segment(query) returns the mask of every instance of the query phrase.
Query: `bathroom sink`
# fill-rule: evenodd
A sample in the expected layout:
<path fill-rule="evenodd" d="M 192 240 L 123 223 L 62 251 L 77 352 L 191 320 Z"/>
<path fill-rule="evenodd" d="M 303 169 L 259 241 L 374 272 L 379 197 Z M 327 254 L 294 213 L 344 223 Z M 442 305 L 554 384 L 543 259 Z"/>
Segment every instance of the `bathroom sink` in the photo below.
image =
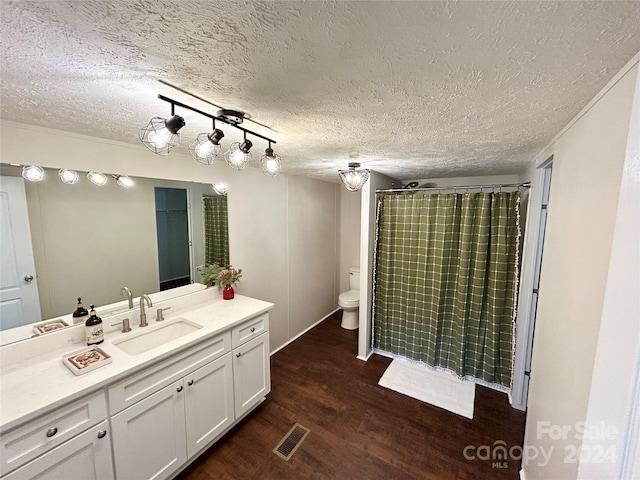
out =
<path fill-rule="evenodd" d="M 202 328 L 202 326 L 184 319 L 178 318 L 149 330 L 136 333 L 113 342 L 114 345 L 130 355 L 137 355 L 157 347 Z"/>

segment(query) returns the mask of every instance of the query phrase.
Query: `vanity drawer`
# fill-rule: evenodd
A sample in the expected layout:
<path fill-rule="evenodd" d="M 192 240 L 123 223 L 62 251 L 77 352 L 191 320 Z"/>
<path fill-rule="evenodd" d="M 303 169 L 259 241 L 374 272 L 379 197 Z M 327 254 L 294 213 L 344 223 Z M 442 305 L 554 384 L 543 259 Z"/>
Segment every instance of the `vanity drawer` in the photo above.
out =
<path fill-rule="evenodd" d="M 231 350 L 231 334 L 227 332 L 196 345 L 170 359 L 161 362 L 108 387 L 109 401 L 109 408 L 111 415 L 115 414 L 158 391 L 192 371 L 221 356 Z"/>
<path fill-rule="evenodd" d="M 53 412 L 13 429 L 2 435 L 0 454 L 0 473 L 3 475 L 28 462 L 107 418 L 107 407 L 104 391 L 101 390 L 80 400 L 59 408 Z"/>
<path fill-rule="evenodd" d="M 269 329 L 268 313 L 264 314 L 246 321 L 232 329 L 232 348 L 236 348 L 241 345 L 265 332 Z"/>

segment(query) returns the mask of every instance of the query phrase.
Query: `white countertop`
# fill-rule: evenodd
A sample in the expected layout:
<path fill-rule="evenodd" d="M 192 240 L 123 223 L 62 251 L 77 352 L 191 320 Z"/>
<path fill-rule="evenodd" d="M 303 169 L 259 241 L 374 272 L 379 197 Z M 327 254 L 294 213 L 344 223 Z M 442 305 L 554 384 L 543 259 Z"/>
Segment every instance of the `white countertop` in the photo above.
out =
<path fill-rule="evenodd" d="M 50 334 L 51 340 L 45 339 L 38 345 L 33 339 L 0 348 L 2 367 L 0 374 L 0 431 L 4 432 L 22 423 L 103 387 L 162 360 L 166 359 L 185 349 L 232 327 L 239 323 L 268 311 L 273 307 L 272 303 L 237 295 L 230 301 L 222 300 L 217 292 L 208 290 L 158 304 L 147 310 L 149 326 L 144 329 L 138 326 L 137 315 L 131 312 L 109 318 L 105 325 L 105 340 L 99 347 L 112 357 L 112 363 L 77 377 L 62 362 L 62 357 L 82 348 L 84 344 L 78 343 L 84 334 L 83 328 L 76 329 L 74 338 L 60 334 L 54 344 L 54 334 Z M 172 306 L 165 314 L 165 323 L 177 318 L 183 318 L 203 326 L 202 328 L 138 355 L 129 355 L 114 345 L 114 341 L 142 331 L 150 330 L 163 324 L 155 322 L 155 308 Z M 132 333 L 121 333 L 118 327 L 110 327 L 121 318 L 131 318 Z"/>

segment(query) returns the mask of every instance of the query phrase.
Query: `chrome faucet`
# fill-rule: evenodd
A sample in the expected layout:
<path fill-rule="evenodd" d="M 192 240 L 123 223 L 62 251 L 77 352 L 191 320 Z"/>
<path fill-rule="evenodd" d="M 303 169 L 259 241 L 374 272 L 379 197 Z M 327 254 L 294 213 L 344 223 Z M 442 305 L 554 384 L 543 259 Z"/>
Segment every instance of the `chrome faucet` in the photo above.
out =
<path fill-rule="evenodd" d="M 152 301 L 148 295 L 145 294 L 140 297 L 140 322 L 139 326 L 144 327 L 148 326 L 148 324 L 146 319 L 145 304 L 145 300 L 146 302 L 148 307 L 152 307 L 153 305 Z"/>
<path fill-rule="evenodd" d="M 131 290 L 128 287 L 124 286 L 123 288 L 122 286 L 120 293 L 122 297 L 123 292 L 124 293 L 125 293 L 128 299 L 128 305 L 129 309 L 133 309 L 134 307 L 133 302 L 133 298 Z"/>

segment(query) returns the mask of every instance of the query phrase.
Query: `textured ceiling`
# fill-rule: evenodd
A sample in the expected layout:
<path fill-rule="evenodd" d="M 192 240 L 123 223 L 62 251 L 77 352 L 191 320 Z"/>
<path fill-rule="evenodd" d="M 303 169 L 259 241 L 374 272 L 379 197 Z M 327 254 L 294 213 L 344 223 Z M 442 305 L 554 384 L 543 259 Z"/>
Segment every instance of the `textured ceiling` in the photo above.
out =
<path fill-rule="evenodd" d="M 335 181 L 337 169 L 352 161 L 400 179 L 516 173 L 640 50 L 640 2 L 499 1 L 453 2 L 310 2 L 132 1 L 1 1 L 1 117 L 5 119 L 138 144 L 137 131 L 151 116 L 169 116 L 169 106 L 156 98 L 160 93 L 213 113 L 216 109 L 158 82 L 163 80 L 227 108 L 242 109 L 274 132 L 245 121 L 246 127 L 275 138 L 286 172 Z M 183 152 L 197 133 L 211 129 L 209 119 L 177 109 L 189 124 L 183 130 Z M 267 145 L 254 141 L 254 163 Z M 237 140 L 230 127 L 224 141 Z"/>

